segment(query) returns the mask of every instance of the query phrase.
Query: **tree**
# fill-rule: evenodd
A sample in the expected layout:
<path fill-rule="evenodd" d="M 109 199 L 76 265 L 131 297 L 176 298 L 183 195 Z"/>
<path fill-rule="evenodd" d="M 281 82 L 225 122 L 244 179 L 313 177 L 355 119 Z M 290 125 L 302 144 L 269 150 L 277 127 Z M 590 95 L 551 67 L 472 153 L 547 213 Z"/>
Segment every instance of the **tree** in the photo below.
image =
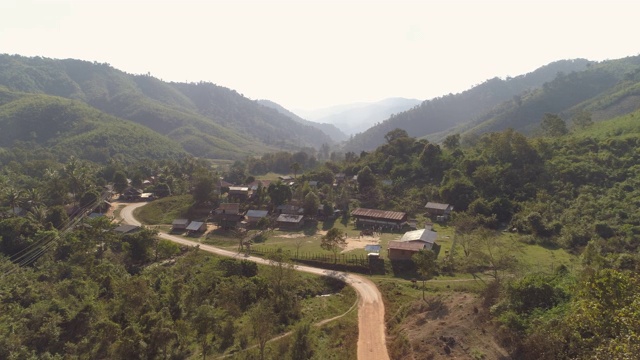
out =
<path fill-rule="evenodd" d="M 272 307 L 268 302 L 269 301 L 264 299 L 260 301 L 249 310 L 248 316 L 250 320 L 250 324 L 253 337 L 258 342 L 259 356 L 260 360 L 265 360 L 265 351 L 267 342 L 273 337 L 276 331 L 276 317 Z"/>
<path fill-rule="evenodd" d="M 309 216 L 315 216 L 317 213 L 318 209 L 320 205 L 320 201 L 317 195 L 312 191 L 311 191 L 305 196 L 303 204 L 304 214 L 304 215 Z"/>
<path fill-rule="evenodd" d="M 422 249 L 417 253 L 412 256 L 412 260 L 416 266 L 416 270 L 420 275 L 422 279 L 423 284 L 422 295 L 424 301 L 425 299 L 425 295 L 426 281 L 431 279 L 435 273 L 436 263 L 436 255 L 432 250 L 428 250 Z"/>
<path fill-rule="evenodd" d="M 447 149 L 451 151 L 460 147 L 460 134 L 455 134 L 447 136 L 443 142 L 443 146 Z"/>
<path fill-rule="evenodd" d="M 541 122 L 541 127 L 545 135 L 552 137 L 557 137 L 565 135 L 569 132 L 568 131 L 565 121 L 557 115 L 549 113 L 545 113 Z"/>
<path fill-rule="evenodd" d="M 578 112 L 571 120 L 574 126 L 579 129 L 584 129 L 592 125 L 593 125 L 592 115 L 591 112 L 585 110 L 581 110 L 583 111 Z"/>
<path fill-rule="evenodd" d="M 288 185 L 284 184 L 280 181 L 270 184 L 267 191 L 271 200 L 272 206 L 276 207 L 283 204 L 292 198 L 292 193 L 291 189 Z"/>
<path fill-rule="evenodd" d="M 337 228 L 331 228 L 321 239 L 321 248 L 325 250 L 330 251 L 334 253 L 334 263 L 337 263 L 337 256 L 338 252 L 342 250 L 347 244 L 346 239 L 346 235 L 341 229 Z"/>
<path fill-rule="evenodd" d="M 397 139 L 405 137 L 409 137 L 407 131 L 399 128 L 397 128 L 393 130 L 388 132 L 384 137 L 387 142 L 390 143 Z"/>
<path fill-rule="evenodd" d="M 202 348 L 203 359 L 205 359 L 208 351 L 211 345 L 211 335 L 214 331 L 217 320 L 217 316 L 215 308 L 212 305 L 204 304 L 197 307 L 192 323 L 196 332 L 196 335 Z"/>
<path fill-rule="evenodd" d="M 376 183 L 376 180 L 374 175 L 369 166 L 366 166 L 360 170 L 357 175 L 358 188 L 360 189 L 364 189 L 374 187 Z"/>
<path fill-rule="evenodd" d="M 313 341 L 310 335 L 311 330 L 311 326 L 308 322 L 304 322 L 298 325 L 293 335 L 293 342 L 291 346 L 290 355 L 291 360 L 307 360 L 312 358 L 314 353 L 313 348 Z"/>
<path fill-rule="evenodd" d="M 128 181 L 126 176 L 124 172 L 120 171 L 116 171 L 113 176 L 114 190 L 118 193 L 122 193 L 128 186 Z"/>
<path fill-rule="evenodd" d="M 291 170 L 294 172 L 294 178 L 297 179 L 297 174 L 301 169 L 301 165 L 297 162 L 295 162 L 290 165 Z"/>

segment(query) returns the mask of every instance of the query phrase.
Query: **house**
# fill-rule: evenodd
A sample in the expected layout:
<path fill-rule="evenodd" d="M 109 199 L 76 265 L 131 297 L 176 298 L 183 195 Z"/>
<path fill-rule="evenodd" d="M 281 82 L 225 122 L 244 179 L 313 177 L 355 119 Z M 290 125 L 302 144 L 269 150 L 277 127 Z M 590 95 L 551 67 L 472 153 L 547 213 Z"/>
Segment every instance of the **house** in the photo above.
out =
<path fill-rule="evenodd" d="M 335 175 L 335 180 L 336 184 L 340 184 L 344 182 L 346 179 L 346 174 L 344 173 L 338 173 L 336 174 Z"/>
<path fill-rule="evenodd" d="M 172 227 L 171 231 L 174 232 L 181 232 L 185 231 L 189 223 L 189 219 L 174 219 L 172 223 Z"/>
<path fill-rule="evenodd" d="M 268 215 L 268 211 L 266 210 L 248 210 L 246 214 L 246 217 L 249 224 L 254 225 L 258 223 L 261 219 L 266 217 Z"/>
<path fill-rule="evenodd" d="M 267 189 L 271 183 L 271 180 L 256 180 L 246 185 L 249 187 L 250 191 L 255 192 L 258 188 L 260 185 L 264 188 Z"/>
<path fill-rule="evenodd" d="M 114 231 L 121 234 L 129 234 L 134 233 L 142 229 L 140 226 L 123 224 L 115 228 Z"/>
<path fill-rule="evenodd" d="M 390 241 L 388 245 L 388 258 L 391 260 L 410 260 L 413 255 L 421 250 L 431 250 L 435 252 L 437 257 L 440 250 L 440 245 L 436 244 L 437 233 L 429 228 L 406 232 L 399 241 Z"/>
<path fill-rule="evenodd" d="M 140 197 L 143 193 L 143 191 L 139 189 L 132 187 L 128 187 L 128 188 L 124 190 L 121 196 L 124 200 L 133 201 L 141 200 L 140 199 Z"/>
<path fill-rule="evenodd" d="M 217 206 L 219 207 L 214 210 L 214 215 L 227 214 L 234 214 L 236 215 L 240 213 L 240 204 L 238 203 L 224 203 Z"/>
<path fill-rule="evenodd" d="M 212 220 L 217 223 L 220 228 L 227 230 L 236 228 L 239 222 L 240 222 L 244 219 L 244 215 L 240 211 L 240 203 L 224 203 L 219 205 L 219 207 L 214 210 Z"/>
<path fill-rule="evenodd" d="M 155 199 L 155 197 L 153 193 L 141 193 L 140 196 L 140 200 L 143 201 L 151 201 Z"/>
<path fill-rule="evenodd" d="M 311 187 L 318 187 L 318 181 L 308 181 L 308 185 Z"/>
<path fill-rule="evenodd" d="M 203 222 L 193 221 L 188 224 L 185 230 L 191 235 L 204 232 L 207 230 L 207 225 Z"/>
<path fill-rule="evenodd" d="M 425 248 L 425 243 L 413 242 L 389 241 L 387 250 L 388 254 L 387 255 L 389 260 L 411 260 L 412 256 L 416 253 Z"/>
<path fill-rule="evenodd" d="M 377 228 L 381 230 L 397 230 L 401 228 L 403 223 L 405 223 L 407 219 L 407 214 L 403 212 L 388 211 L 375 209 L 357 208 L 351 212 L 351 217 L 355 218 L 355 224 L 357 228 Z"/>
<path fill-rule="evenodd" d="M 280 176 L 278 177 L 283 183 L 287 183 L 292 181 L 295 179 L 292 176 L 288 175 L 284 176 Z"/>
<path fill-rule="evenodd" d="M 292 230 L 301 228 L 303 224 L 303 220 L 304 216 L 302 215 L 282 214 L 278 216 L 277 221 L 278 226 L 281 230 L 288 229 Z"/>
<path fill-rule="evenodd" d="M 301 207 L 297 205 L 291 204 L 284 204 L 277 207 L 276 208 L 276 213 L 278 214 L 282 214 L 299 215 L 303 213 L 304 209 Z"/>
<path fill-rule="evenodd" d="M 428 202 L 425 206 L 426 211 L 428 217 L 437 216 L 444 216 L 444 220 L 448 219 L 450 214 L 453 209 L 453 206 L 449 204 L 438 203 L 434 202 Z"/>
<path fill-rule="evenodd" d="M 245 201 L 250 197 L 252 192 L 250 190 L 248 186 L 230 186 L 229 189 L 228 194 L 228 198 L 240 202 Z"/>

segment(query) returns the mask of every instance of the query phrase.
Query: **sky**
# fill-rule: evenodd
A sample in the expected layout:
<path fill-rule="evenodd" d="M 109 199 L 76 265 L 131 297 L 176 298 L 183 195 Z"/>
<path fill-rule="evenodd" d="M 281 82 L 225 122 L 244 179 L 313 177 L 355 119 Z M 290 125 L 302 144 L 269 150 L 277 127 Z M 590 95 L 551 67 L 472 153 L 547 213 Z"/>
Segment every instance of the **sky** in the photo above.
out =
<path fill-rule="evenodd" d="M 351 1 L 262 1 L 76 0 L 1 0 L 0 5 L 0 53 L 63 59 L 71 58 L 104 63 L 131 74 L 149 74 L 165 81 L 186 82 L 205 81 L 233 89 L 251 99 L 269 99 L 291 110 L 302 109 L 309 110 L 356 102 L 371 102 L 391 97 L 403 97 L 423 100 L 463 91 L 494 77 L 515 77 L 557 60 L 583 58 L 596 61 L 640 55 L 640 44 L 636 41 L 638 8 L 633 1 L 568 1 L 460 1 Z"/>

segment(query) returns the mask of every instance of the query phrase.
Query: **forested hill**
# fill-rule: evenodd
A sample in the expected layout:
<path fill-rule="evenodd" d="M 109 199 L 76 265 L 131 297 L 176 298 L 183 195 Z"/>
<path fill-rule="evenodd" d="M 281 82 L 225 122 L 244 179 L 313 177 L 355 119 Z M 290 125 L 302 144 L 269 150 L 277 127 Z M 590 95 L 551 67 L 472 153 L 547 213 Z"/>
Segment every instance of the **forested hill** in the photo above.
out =
<path fill-rule="evenodd" d="M 278 104 L 272 101 L 262 99 L 264 100 L 257 100 L 258 103 L 265 106 L 276 110 L 280 113 L 283 114 L 300 123 L 311 126 L 320 130 L 332 138 L 336 142 L 343 141 L 347 139 L 347 135 L 334 125 L 327 123 L 319 123 L 307 120 L 300 117 L 289 110 Z"/>
<path fill-rule="evenodd" d="M 144 127 L 101 112 L 79 101 L 39 94 L 29 94 L 12 92 L 0 86 L 0 148 L 7 148 L 19 145 L 32 149 L 40 147 L 63 158 L 72 156 L 100 163 L 107 163 L 111 158 L 127 163 L 141 159 L 174 159 L 188 155 L 177 144 Z"/>
<path fill-rule="evenodd" d="M 330 137 L 313 127 L 299 123 L 271 109 L 264 107 L 232 90 L 209 83 L 168 83 L 148 75 L 130 75 L 105 64 L 71 59 L 61 60 L 36 57 L 32 58 L 6 54 L 0 56 L 0 84 L 13 91 L 54 95 L 81 101 L 106 113 L 141 124 L 176 141 L 187 151 L 196 156 L 215 158 L 242 158 L 247 155 L 280 149 L 291 150 L 310 145 L 316 147 L 332 142 Z"/>
<path fill-rule="evenodd" d="M 426 101 L 410 110 L 395 115 L 364 132 L 356 135 L 345 146 L 345 151 L 352 151 L 371 150 L 385 142 L 385 134 L 396 128 L 406 130 L 411 136 L 420 137 L 440 132 L 477 120 L 505 101 L 511 100 L 524 92 L 533 90 L 554 79 L 558 73 L 569 73 L 586 69 L 590 61 L 583 59 L 557 61 L 542 67 L 530 73 L 505 80 L 494 78 L 459 94 L 452 94 Z"/>
<path fill-rule="evenodd" d="M 473 123 L 466 132 L 475 134 L 498 131 L 508 128 L 512 128 L 528 135 L 536 134 L 539 130 L 541 121 L 546 113 L 554 114 L 571 123 L 573 118 L 580 113 L 590 113 L 593 121 L 601 121 L 630 113 L 640 108 L 640 55 L 616 60 L 612 60 L 591 64 L 584 71 L 565 73 L 559 73 L 555 79 L 544 84 L 541 88 L 525 92 L 502 104 Z"/>

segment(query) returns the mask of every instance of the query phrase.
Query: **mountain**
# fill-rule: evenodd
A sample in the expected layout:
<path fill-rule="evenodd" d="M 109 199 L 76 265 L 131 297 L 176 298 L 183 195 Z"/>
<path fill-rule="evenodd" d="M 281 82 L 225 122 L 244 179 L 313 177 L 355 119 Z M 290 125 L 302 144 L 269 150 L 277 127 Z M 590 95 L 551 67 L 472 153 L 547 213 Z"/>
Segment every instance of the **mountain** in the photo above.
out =
<path fill-rule="evenodd" d="M 0 86 L 0 147 L 8 148 L 20 143 L 30 147 L 43 147 L 56 154 L 67 156 L 73 155 L 77 157 L 103 163 L 113 158 L 119 159 L 125 163 L 142 159 L 166 159 L 183 157 L 187 155 L 178 144 L 143 126 L 106 114 L 79 101 L 41 94 L 17 93 Z"/>
<path fill-rule="evenodd" d="M 640 55 L 616 60 L 609 60 L 592 64 L 584 71 L 565 73 L 559 73 L 555 79 L 546 83 L 540 88 L 522 94 L 511 101 L 504 102 L 485 115 L 467 126 L 466 133 L 480 133 L 498 131 L 507 128 L 512 128 L 522 133 L 532 135 L 539 131 L 540 123 L 545 113 L 557 114 L 566 121 L 570 122 L 573 116 L 582 111 L 590 113 L 593 121 L 601 121 L 627 114 L 640 109 Z"/>
<path fill-rule="evenodd" d="M 312 111 L 299 111 L 304 117 L 313 121 L 333 124 L 349 136 L 366 130 L 375 124 L 388 118 L 392 115 L 409 109 L 421 103 L 421 100 L 400 98 L 389 98 L 377 102 L 369 103 L 357 103 L 341 105 Z"/>
<path fill-rule="evenodd" d="M 81 101 L 101 111 L 145 126 L 177 142 L 187 151 L 196 156 L 212 158 L 240 159 L 250 155 L 281 149 L 294 150 L 306 146 L 320 147 L 324 143 L 332 142 L 330 137 L 312 126 L 301 124 L 271 109 L 264 107 L 232 90 L 209 83 L 168 83 L 147 75 L 134 75 L 125 73 L 106 64 L 71 59 L 61 60 L 36 57 L 31 58 L 14 55 L 0 55 L 0 84 L 11 90 L 29 93 L 48 94 Z"/>
<path fill-rule="evenodd" d="M 451 129 L 461 125 L 470 123 L 484 116 L 505 101 L 516 100 L 528 91 L 532 91 L 543 86 L 543 84 L 552 80 L 560 73 L 569 73 L 586 69 L 591 62 L 583 58 L 573 60 L 563 60 L 551 63 L 527 74 L 505 79 L 494 78 L 461 93 L 448 95 L 425 101 L 412 109 L 392 116 L 364 132 L 356 135 L 345 145 L 344 151 L 352 151 L 371 150 L 385 142 L 384 135 L 395 128 L 405 129 L 412 137 L 422 137 Z"/>
<path fill-rule="evenodd" d="M 319 123 L 311 121 L 306 120 L 297 115 L 278 104 L 272 101 L 268 100 L 257 100 L 258 103 L 262 105 L 276 110 L 280 113 L 285 115 L 299 123 L 310 126 L 320 130 L 329 136 L 330 138 L 336 142 L 340 142 L 347 139 L 347 135 L 340 130 L 335 125 L 326 123 Z"/>

